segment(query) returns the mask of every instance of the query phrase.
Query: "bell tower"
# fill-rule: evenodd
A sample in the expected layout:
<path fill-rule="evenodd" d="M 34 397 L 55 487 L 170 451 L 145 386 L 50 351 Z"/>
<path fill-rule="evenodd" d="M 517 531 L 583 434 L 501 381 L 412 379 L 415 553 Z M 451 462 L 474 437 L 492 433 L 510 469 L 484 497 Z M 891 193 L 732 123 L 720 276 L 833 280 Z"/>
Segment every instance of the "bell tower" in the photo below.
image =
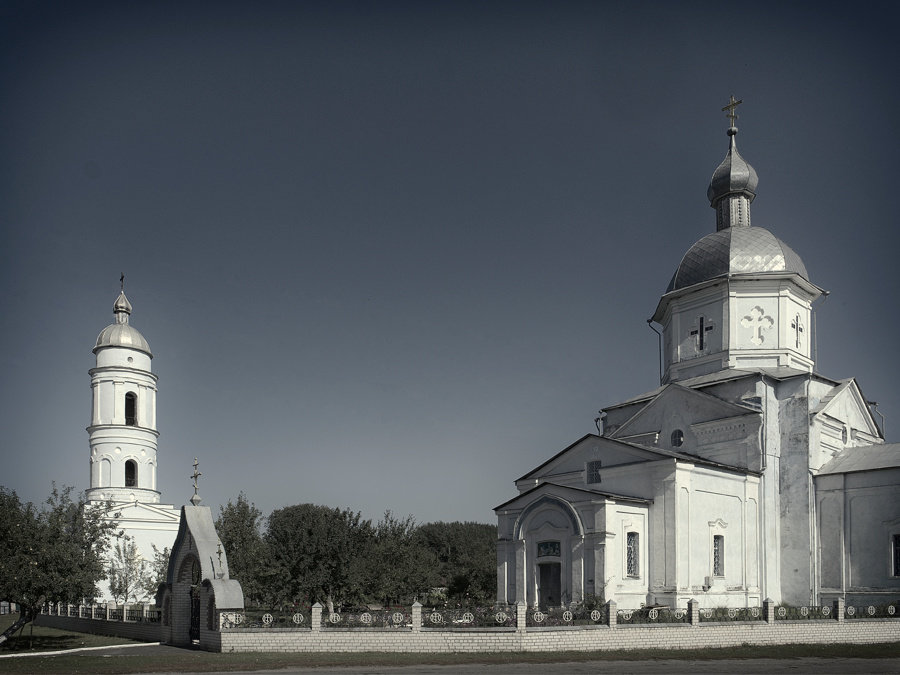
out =
<path fill-rule="evenodd" d="M 156 411 L 157 377 L 151 371 L 152 354 L 147 340 L 129 323 L 132 307 L 124 292 L 124 275 L 122 289 L 113 306 L 115 321 L 100 332 L 94 348 L 95 367 L 90 370 L 92 397 L 91 423 L 87 429 L 90 447 L 90 485 L 87 496 L 90 500 L 155 504 L 160 503 L 160 493 L 157 488 L 157 430 Z"/>

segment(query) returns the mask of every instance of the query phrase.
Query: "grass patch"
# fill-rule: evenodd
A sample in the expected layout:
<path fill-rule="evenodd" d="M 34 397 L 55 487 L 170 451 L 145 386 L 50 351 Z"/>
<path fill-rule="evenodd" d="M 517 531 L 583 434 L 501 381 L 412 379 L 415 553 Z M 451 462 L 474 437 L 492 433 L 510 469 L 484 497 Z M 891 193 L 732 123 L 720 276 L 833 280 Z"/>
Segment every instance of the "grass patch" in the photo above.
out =
<path fill-rule="evenodd" d="M 30 624 L 26 624 L 23 629 L 0 646 L 0 654 L 36 651 L 51 651 L 84 647 L 93 647 L 126 644 L 132 644 L 136 642 L 129 639 L 74 632 Z M 14 623 L 19 617 L 19 613 L 0 615 L 0 634 Z"/>
<path fill-rule="evenodd" d="M 379 653 L 345 654 L 323 653 L 297 654 L 256 653 L 222 654 L 172 648 L 129 649 L 107 656 L 89 652 L 66 655 L 1 660 L 0 671 L 12 673 L 91 673 L 194 672 L 214 672 L 270 670 L 304 667 L 353 666 L 378 667 L 428 665 L 546 663 L 680 659 L 701 660 L 734 659 L 791 659 L 808 657 L 829 658 L 900 658 L 900 642 L 877 645 L 794 645 L 758 647 L 739 647 L 724 649 L 606 651 L 590 652 L 471 654 L 393 654 Z"/>

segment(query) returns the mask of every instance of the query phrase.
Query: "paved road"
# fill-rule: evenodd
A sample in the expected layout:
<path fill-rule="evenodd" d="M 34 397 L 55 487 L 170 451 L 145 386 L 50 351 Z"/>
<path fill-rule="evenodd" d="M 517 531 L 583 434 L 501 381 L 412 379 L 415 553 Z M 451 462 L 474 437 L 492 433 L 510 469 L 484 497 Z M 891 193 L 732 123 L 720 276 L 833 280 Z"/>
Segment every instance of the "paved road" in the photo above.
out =
<path fill-rule="evenodd" d="M 544 675 L 550 673 L 562 673 L 566 675 L 593 675 L 597 674 L 636 675 L 660 674 L 691 675 L 706 673 L 713 675 L 775 675 L 812 673 L 818 675 L 880 675 L 900 672 L 900 662 L 889 659 L 837 659 L 801 658 L 785 660 L 768 659 L 704 660 L 611 661 L 567 663 L 484 665 L 480 664 L 444 666 L 304 668 L 272 671 L 254 671 L 253 675 L 283 675 L 288 672 L 303 675 L 522 675 Z"/>
<path fill-rule="evenodd" d="M 816 675 L 869 675 L 900 674 L 900 659 L 826 658 L 761 659 L 700 660 L 674 659 L 639 661 L 589 661 L 585 662 L 434 665 L 423 665 L 398 667 L 372 666 L 296 668 L 259 671 L 245 671 L 243 675 L 283 675 L 288 672 L 303 675 L 543 675 L 554 673 L 569 675 L 613 674 L 618 675 L 696 675 L 700 673 L 711 675 L 792 675 L 810 673 Z M 140 651 L 182 653 L 182 649 L 165 645 L 128 645 L 127 654 L 140 662 Z M 93 655 L 121 656 L 124 650 L 121 646 L 90 649 Z M 146 675 L 164 675 L 159 672 Z"/>

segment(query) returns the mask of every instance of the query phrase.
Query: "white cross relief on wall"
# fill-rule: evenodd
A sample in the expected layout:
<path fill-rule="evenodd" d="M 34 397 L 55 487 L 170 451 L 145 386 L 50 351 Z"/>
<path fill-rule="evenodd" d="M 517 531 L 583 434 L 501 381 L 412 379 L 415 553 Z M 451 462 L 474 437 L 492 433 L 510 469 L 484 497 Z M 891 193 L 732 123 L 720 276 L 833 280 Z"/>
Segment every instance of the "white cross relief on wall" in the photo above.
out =
<path fill-rule="evenodd" d="M 774 325 L 774 321 L 771 316 L 766 315 L 764 310 L 759 306 L 755 306 L 748 315 L 741 319 L 741 325 L 746 328 L 752 328 L 753 334 L 750 339 L 753 344 L 758 345 L 762 344 L 764 341 L 763 331 L 769 330 Z"/>

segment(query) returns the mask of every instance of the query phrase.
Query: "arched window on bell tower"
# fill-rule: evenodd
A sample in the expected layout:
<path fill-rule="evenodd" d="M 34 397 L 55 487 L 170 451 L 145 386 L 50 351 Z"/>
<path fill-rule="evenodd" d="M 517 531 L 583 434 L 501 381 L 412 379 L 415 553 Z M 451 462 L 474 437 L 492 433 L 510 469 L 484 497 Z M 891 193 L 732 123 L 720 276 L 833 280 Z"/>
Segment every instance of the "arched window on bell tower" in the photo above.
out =
<path fill-rule="evenodd" d="M 133 460 L 127 460 L 125 464 L 125 487 L 137 487 L 137 463 Z"/>
<path fill-rule="evenodd" d="M 125 424 L 129 426 L 137 426 L 136 416 L 137 398 L 136 394 L 132 392 L 125 393 Z"/>

